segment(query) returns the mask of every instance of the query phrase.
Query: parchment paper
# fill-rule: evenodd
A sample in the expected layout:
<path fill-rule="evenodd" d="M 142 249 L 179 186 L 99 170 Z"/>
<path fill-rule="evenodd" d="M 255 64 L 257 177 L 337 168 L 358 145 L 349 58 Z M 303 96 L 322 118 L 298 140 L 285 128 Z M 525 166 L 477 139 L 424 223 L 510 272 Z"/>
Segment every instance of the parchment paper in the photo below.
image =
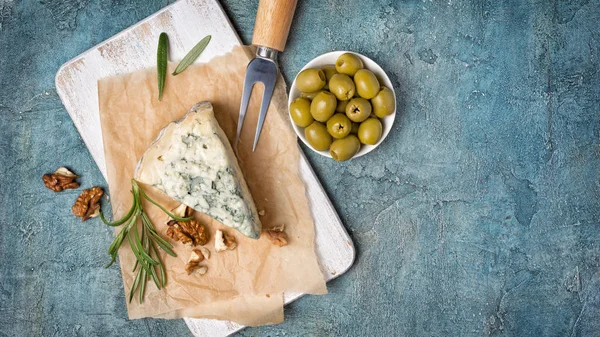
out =
<path fill-rule="evenodd" d="M 136 297 L 128 306 L 129 318 L 155 317 L 172 318 L 188 317 L 225 319 L 249 326 L 281 322 L 283 318 L 283 292 L 326 293 L 324 276 L 320 269 L 314 247 L 314 226 L 304 185 L 298 173 L 299 151 L 296 138 L 287 118 L 287 101 L 284 82 L 279 78 L 256 152 L 251 151 L 262 92 L 262 85 L 256 85 L 250 102 L 238 151 L 238 159 L 258 210 L 265 210 L 265 215 L 261 217 L 264 230 L 284 223 L 290 245 L 279 248 L 264 237 L 254 241 L 198 212 L 196 217 L 208 227 L 212 240 L 205 246 L 211 250 L 211 257 L 203 263 L 209 268 L 206 275 L 193 274 L 188 276 L 184 269 L 192 248 L 174 242 L 165 236 L 167 216 L 151 204 L 145 202 L 144 207 L 158 232 L 174 244 L 177 258 L 161 253 L 167 272 L 167 286 L 159 291 L 150 280 L 147 285 L 145 300 L 141 305 Z M 121 76 L 100 80 L 98 84 L 101 121 L 110 193 L 114 217 L 119 218 L 126 213 L 132 202 L 130 182 L 136 163 L 164 126 L 182 117 L 197 102 L 208 101 L 213 104 L 217 120 L 231 142 L 234 142 L 245 69 L 253 54 L 253 48 L 239 47 L 229 54 L 214 59 L 207 64 L 191 66 L 180 75 L 167 77 L 163 100 L 158 102 L 156 69 L 149 69 Z M 136 260 L 126 240 L 119 251 L 119 256 L 125 292 L 128 296 L 135 275 L 131 270 Z M 216 229 L 222 229 L 235 236 L 238 243 L 236 250 L 217 253 L 214 249 L 214 233 Z M 169 208 L 174 208 L 177 203 L 149 186 L 142 187 L 155 200 Z M 176 65 L 169 64 L 169 74 Z"/>

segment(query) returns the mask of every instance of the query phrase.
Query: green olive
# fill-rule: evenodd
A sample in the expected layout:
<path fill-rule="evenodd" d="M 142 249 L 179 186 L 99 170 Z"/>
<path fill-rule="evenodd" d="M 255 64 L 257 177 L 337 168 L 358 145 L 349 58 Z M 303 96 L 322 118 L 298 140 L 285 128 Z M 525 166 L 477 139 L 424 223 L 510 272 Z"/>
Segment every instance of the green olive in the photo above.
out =
<path fill-rule="evenodd" d="M 351 133 L 352 134 L 356 134 L 354 135 L 358 134 L 358 131 L 360 123 L 352 122 Z"/>
<path fill-rule="evenodd" d="M 350 53 L 345 53 L 340 55 L 336 61 L 336 68 L 337 72 L 341 74 L 345 74 L 350 76 L 354 76 L 356 72 L 364 67 L 361 59 L 357 55 Z"/>
<path fill-rule="evenodd" d="M 358 129 L 358 137 L 361 143 L 370 145 L 374 145 L 380 140 L 382 133 L 382 124 L 378 118 L 368 118 L 367 120 L 363 121 L 360 125 Z"/>
<path fill-rule="evenodd" d="M 309 144 L 315 149 L 319 151 L 324 151 L 328 150 L 332 142 L 332 136 L 328 133 L 327 128 L 323 123 L 317 122 L 316 121 L 304 129 L 305 136 Z"/>
<path fill-rule="evenodd" d="M 395 99 L 394 95 L 392 91 L 386 87 L 381 87 L 379 93 L 375 97 L 371 99 L 372 108 L 375 115 L 380 118 L 383 118 L 393 113 L 395 109 Z"/>
<path fill-rule="evenodd" d="M 307 98 L 297 97 L 290 105 L 289 112 L 294 123 L 300 127 L 306 127 L 310 125 L 314 120 L 310 112 L 310 102 Z"/>
<path fill-rule="evenodd" d="M 354 122 L 360 123 L 367 119 L 370 115 L 372 110 L 370 103 L 366 99 L 362 98 L 352 98 L 348 103 L 346 107 L 346 114 L 349 119 Z M 311 114 L 312 112 L 312 104 L 311 106 Z"/>
<path fill-rule="evenodd" d="M 296 87 L 302 92 L 313 92 L 321 90 L 326 84 L 326 79 L 325 75 L 322 70 L 318 69 L 311 68 L 303 70 L 299 73 L 296 79 Z"/>
<path fill-rule="evenodd" d="M 329 82 L 332 76 L 336 74 L 337 74 L 337 69 L 336 71 L 335 65 L 324 65 L 326 66 L 322 66 L 321 69 L 324 73 L 326 78 L 326 84 L 324 88 L 324 89 L 328 89 L 329 87 Z"/>
<path fill-rule="evenodd" d="M 340 74 L 334 74 L 331 78 L 329 82 L 329 88 L 330 92 L 334 94 L 338 100 L 348 100 L 354 96 L 355 90 L 355 85 L 352 79 L 348 75 Z"/>
<path fill-rule="evenodd" d="M 379 82 L 377 78 L 371 71 L 365 69 L 361 69 L 356 72 L 354 79 L 355 84 L 356 88 L 356 91 L 361 97 L 366 99 L 370 99 L 376 96 L 379 92 L 380 86 Z"/>
<path fill-rule="evenodd" d="M 330 149 L 330 154 L 334 160 L 339 161 L 344 161 L 350 159 L 357 154 L 360 149 L 360 142 L 355 135 L 350 135 L 341 139 L 337 139 L 331 144 Z"/>
<path fill-rule="evenodd" d="M 335 65 L 331 64 L 327 64 L 329 65 L 322 66 L 321 69 L 324 73 L 326 77 L 326 78 L 328 82 L 333 75 L 338 73 L 336 69 Z"/>
<path fill-rule="evenodd" d="M 322 91 L 318 91 L 314 92 L 301 92 L 301 97 L 306 98 L 311 101 L 315 98 L 314 97 Z"/>
<path fill-rule="evenodd" d="M 327 129 L 330 135 L 336 139 L 343 138 L 349 135 L 352 127 L 352 122 L 348 119 L 346 115 L 341 113 L 337 113 L 330 118 L 327 122 Z"/>
<path fill-rule="evenodd" d="M 337 106 L 337 101 L 334 95 L 326 91 L 322 91 L 312 100 L 310 108 L 310 113 L 314 119 L 320 122 L 326 122 L 334 113 Z"/>
<path fill-rule="evenodd" d="M 345 101 L 338 101 L 336 108 L 336 112 L 345 113 L 346 109 L 346 107 L 349 101 L 347 100 Z"/>

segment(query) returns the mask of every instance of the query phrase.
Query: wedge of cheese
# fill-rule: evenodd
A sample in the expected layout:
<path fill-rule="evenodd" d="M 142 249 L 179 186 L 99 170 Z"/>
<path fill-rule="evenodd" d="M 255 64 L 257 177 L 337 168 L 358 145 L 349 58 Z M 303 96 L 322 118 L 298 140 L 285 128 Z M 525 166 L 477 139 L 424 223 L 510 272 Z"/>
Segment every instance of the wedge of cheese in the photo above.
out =
<path fill-rule="evenodd" d="M 195 105 L 181 120 L 171 123 L 164 128 L 139 161 L 135 173 L 135 179 L 158 189 L 170 197 L 236 230 L 249 237 L 257 239 L 261 232 L 261 223 L 253 200 L 229 141 L 214 116 L 212 105 L 208 102 L 202 102 Z"/>

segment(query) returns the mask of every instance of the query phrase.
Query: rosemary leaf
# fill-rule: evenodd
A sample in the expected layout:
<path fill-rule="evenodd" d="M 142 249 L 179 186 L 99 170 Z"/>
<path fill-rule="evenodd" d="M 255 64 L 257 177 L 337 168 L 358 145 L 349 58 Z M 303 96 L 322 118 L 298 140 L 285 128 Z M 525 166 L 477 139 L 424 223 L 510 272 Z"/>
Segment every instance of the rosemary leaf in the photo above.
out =
<path fill-rule="evenodd" d="M 127 238 L 129 242 L 130 246 L 131 249 L 135 256 L 136 256 L 137 260 L 142 260 L 142 258 L 139 254 L 137 247 L 138 246 L 134 244 L 132 237 L 132 235 L 127 235 Z"/>
<path fill-rule="evenodd" d="M 149 234 L 146 233 L 147 229 L 144 225 L 142 227 L 141 236 L 143 243 L 144 250 L 147 251 L 148 256 L 152 257 L 151 242 L 150 244 Z M 157 274 L 155 268 L 156 265 L 161 265 L 163 261 L 160 261 L 158 254 L 155 253 L 156 257 L 152 259 L 155 260 L 156 264 L 150 266 L 150 269 L 152 277 L 156 285 L 159 290 L 161 289 L 161 282 L 159 282 Z"/>
<path fill-rule="evenodd" d="M 157 51 L 157 64 L 158 86 L 158 100 L 161 101 L 162 99 L 165 84 L 167 68 L 168 54 L 168 35 L 164 32 L 160 34 L 159 39 Z"/>
<path fill-rule="evenodd" d="M 150 242 L 150 246 L 152 250 L 152 251 L 156 256 L 157 260 L 159 261 L 159 265 L 158 265 L 160 272 L 161 278 L 161 283 L 162 287 L 164 287 L 166 283 L 166 279 L 164 267 L 161 259 L 155 246 L 153 242 Z"/>
<path fill-rule="evenodd" d="M 170 249 L 174 247 L 171 244 L 165 240 L 156 232 L 152 226 L 151 222 L 144 212 L 142 215 L 142 221 L 144 224 L 148 229 L 148 233 L 157 241 L 161 243 L 165 246 Z"/>
<path fill-rule="evenodd" d="M 127 236 L 131 247 L 132 251 L 136 257 L 139 262 L 139 264 L 146 273 L 150 273 L 150 270 L 151 266 L 149 262 L 142 254 L 142 252 L 147 255 L 145 251 L 144 253 L 142 248 L 140 251 L 141 247 L 137 245 L 138 241 L 140 239 L 135 237 L 135 231 L 131 231 L 134 233 Z M 132 240 L 132 236 L 134 237 Z"/>
<path fill-rule="evenodd" d="M 125 230 L 122 230 L 120 234 L 114 239 L 111 245 L 108 250 L 108 254 L 111 255 L 118 250 L 122 242 L 122 240 L 120 239 L 124 238 L 124 237 L 120 235 Z"/>
<path fill-rule="evenodd" d="M 138 287 L 141 279 L 141 268 L 136 275 L 133 285 L 130 291 L 129 300 L 129 302 L 131 302 L 133 298 L 134 294 Z"/>
<path fill-rule="evenodd" d="M 142 281 L 140 285 L 139 300 L 140 303 L 143 303 L 143 300 L 145 291 L 145 287 L 147 280 L 146 275 L 147 277 L 146 269 L 142 268 L 140 272 Z"/>
<path fill-rule="evenodd" d="M 196 60 L 209 43 L 211 39 L 211 34 L 205 37 L 192 48 L 181 61 L 176 68 L 172 75 L 177 75 L 182 72 L 190 65 Z"/>
<path fill-rule="evenodd" d="M 117 254 L 115 253 L 113 254 L 111 254 L 111 260 L 107 265 L 106 264 L 104 268 L 109 268 L 116 260 L 116 258 Z"/>
<path fill-rule="evenodd" d="M 171 248 L 165 245 L 164 244 L 164 243 L 157 240 L 155 241 L 158 246 L 168 254 L 174 257 L 177 257 L 177 254 L 173 252 Z"/>
<path fill-rule="evenodd" d="M 161 273 L 162 286 L 164 287 L 166 284 L 166 278 L 164 266 L 161 264 L 160 266 L 159 264 L 159 268 Z"/>
<path fill-rule="evenodd" d="M 134 254 L 142 267 L 142 269 L 147 269 L 145 262 L 147 262 L 145 258 L 141 255 L 137 245 L 135 242 L 135 239 L 132 239 L 132 235 L 131 234 L 127 236 L 128 238 L 131 249 Z"/>
<path fill-rule="evenodd" d="M 114 227 L 118 226 L 126 222 L 133 214 L 136 207 L 135 203 L 134 203 L 126 215 L 120 219 L 116 221 L 112 222 L 107 221 L 104 216 L 104 215 L 101 211 L 100 213 L 100 217 L 104 224 Z"/>
<path fill-rule="evenodd" d="M 140 257 L 152 265 L 155 265 L 159 263 L 153 259 L 148 254 L 145 250 L 142 244 L 142 242 L 138 234 L 137 226 L 134 226 L 133 229 L 134 243 L 135 243 Z"/>
<path fill-rule="evenodd" d="M 142 238 L 144 250 L 148 252 L 148 255 L 152 256 L 152 253 L 149 248 L 149 234 L 146 234 L 146 227 L 144 226 L 142 226 L 142 232 L 141 236 Z"/>
<path fill-rule="evenodd" d="M 128 234 L 130 226 L 132 221 L 135 222 L 136 218 L 134 217 L 128 221 L 126 225 L 117 236 L 109 248 L 108 253 L 112 255 L 112 254 L 117 252 L 121 245 L 126 235 Z"/>
<path fill-rule="evenodd" d="M 178 257 L 177 256 L 172 250 L 173 246 L 168 242 L 161 238 L 157 233 L 153 232 L 149 232 L 150 236 L 154 238 L 154 242 L 162 249 L 170 255 L 174 257 Z"/>
<path fill-rule="evenodd" d="M 161 288 L 161 283 L 159 282 L 157 274 L 155 270 L 154 266 L 150 266 L 151 275 L 153 280 L 155 284 L 160 291 Z"/>
<path fill-rule="evenodd" d="M 158 235 L 158 234 L 153 226 L 153 224 L 145 213 L 143 213 L 142 216 L 142 221 L 144 225 L 147 229 L 149 233 Z M 159 236 L 158 237 L 159 239 L 165 242 L 167 242 Z M 172 247 L 170 244 L 168 245 Z"/>

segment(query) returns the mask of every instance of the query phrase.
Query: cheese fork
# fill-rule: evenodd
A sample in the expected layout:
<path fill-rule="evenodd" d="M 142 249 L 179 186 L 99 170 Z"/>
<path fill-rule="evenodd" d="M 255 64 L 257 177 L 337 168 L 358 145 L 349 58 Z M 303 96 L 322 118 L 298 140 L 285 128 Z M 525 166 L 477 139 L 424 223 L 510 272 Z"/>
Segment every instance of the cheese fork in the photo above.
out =
<path fill-rule="evenodd" d="M 236 137 L 234 148 L 236 148 L 239 142 L 244 121 L 253 87 L 258 82 L 263 83 L 264 89 L 253 146 L 253 152 L 256 149 L 274 89 L 278 73 L 277 54 L 284 51 L 297 0 L 260 0 L 255 23 L 252 44 L 257 46 L 256 56 L 248 65 L 245 76 Z"/>

